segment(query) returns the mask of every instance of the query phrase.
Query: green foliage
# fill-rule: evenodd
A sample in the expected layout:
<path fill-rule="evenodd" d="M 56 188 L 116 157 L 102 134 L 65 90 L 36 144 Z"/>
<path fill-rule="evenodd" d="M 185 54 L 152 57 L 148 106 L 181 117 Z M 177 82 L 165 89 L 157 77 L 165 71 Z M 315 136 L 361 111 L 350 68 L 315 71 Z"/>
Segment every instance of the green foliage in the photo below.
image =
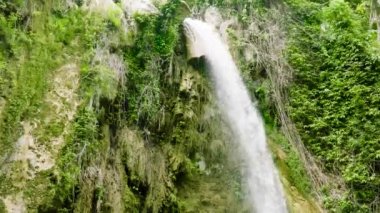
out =
<path fill-rule="evenodd" d="M 107 15 L 108 17 L 108 18 L 113 25 L 114 27 L 119 28 L 122 26 L 122 21 L 121 19 L 123 15 L 123 11 L 119 10 L 113 10 L 109 11 Z"/>
<path fill-rule="evenodd" d="M 141 206 L 140 201 L 136 196 L 130 189 L 128 186 L 124 189 L 124 197 L 123 195 L 124 200 L 123 200 L 126 207 L 126 209 L 125 207 L 126 212 L 137 213 L 139 213 L 139 206 Z"/>
<path fill-rule="evenodd" d="M 61 208 L 73 209 L 76 197 L 75 196 L 75 188 L 79 183 L 79 177 L 81 172 L 81 168 L 85 167 L 92 157 L 96 156 L 95 151 L 97 146 L 97 121 L 96 116 L 93 111 L 86 109 L 82 109 L 76 117 L 73 127 L 73 133 L 68 142 L 62 151 L 62 155 L 59 157 L 57 182 L 55 188 L 54 205 L 60 205 Z M 71 206 L 67 206 L 68 202 Z"/>
<path fill-rule="evenodd" d="M 305 171 L 304 165 L 300 158 L 298 154 L 294 149 L 287 141 L 285 137 L 276 129 L 276 125 L 272 126 L 267 123 L 266 128 L 268 137 L 270 141 L 271 146 L 274 153 L 278 152 L 276 148 L 280 150 L 285 153 L 285 158 L 277 153 L 275 156 L 275 160 L 283 176 L 287 177 L 287 179 L 291 184 L 291 185 L 296 187 L 305 197 L 309 197 L 311 195 L 312 189 L 310 181 L 307 176 L 306 169 Z M 271 144 L 277 144 L 275 146 Z"/>
<path fill-rule="evenodd" d="M 46 94 L 50 87 L 53 71 L 65 64 L 74 62 L 81 67 L 80 91 L 81 105 L 71 125 L 70 135 L 65 140 L 65 145 L 59 154 L 54 171 L 39 172 L 36 178 L 27 182 L 25 196 L 31 210 L 46 212 L 58 211 L 65 212 L 88 210 L 96 211 L 100 202 L 100 209 L 106 211 L 112 208 L 110 200 L 113 194 L 120 193 L 127 212 L 196 211 L 238 211 L 249 207 L 242 207 L 245 194 L 238 167 L 240 162 L 231 162 L 227 157 L 228 151 L 234 149 L 233 145 L 228 143 L 228 134 L 214 106 L 208 80 L 201 74 L 189 67 L 187 63 L 180 28 L 183 17 L 189 13 L 181 10 L 183 3 L 179 0 L 170 1 L 160 8 L 160 14 L 135 16 L 139 31 L 130 34 L 133 42 L 113 45 L 106 50 L 118 53 L 122 52 L 128 68 L 125 85 L 121 85 L 115 77 L 114 72 L 102 63 L 90 63 L 99 34 L 106 31 L 104 21 L 76 9 L 58 10 L 55 0 L 45 2 L 32 1 L 29 17 L 32 21 L 28 24 L 22 21 L 25 16 L 16 12 L 0 17 L 0 56 L 0 97 L 5 97 L 7 104 L 0 125 L 0 155 L 10 153 L 13 145 L 21 132 L 20 121 L 45 118 L 40 111 Z M 248 14 L 255 4 L 263 4 L 262 0 L 245 3 L 238 1 L 229 1 L 225 5 L 234 5 L 241 21 L 249 22 Z M 46 141 L 50 138 L 58 136 L 64 124 L 60 122 L 53 122 L 47 126 L 43 126 L 43 136 L 37 139 Z M 297 186 L 307 188 L 307 184 L 299 176 L 303 174 L 296 157 L 289 157 L 289 167 L 294 167 L 297 172 L 292 177 Z M 108 16 L 110 23 L 107 36 L 120 26 L 119 14 L 111 12 Z M 118 172 L 117 176 L 103 180 L 99 177 L 86 176 L 94 167 L 107 176 L 111 170 Z M 138 130 L 122 134 L 127 125 Z M 7 184 L 2 184 L 0 193 L 5 194 L 12 191 L 3 192 Z M 115 187 L 117 192 L 110 192 L 108 187 Z M 201 168 L 200 162 L 206 163 L 206 168 Z M 34 193 L 43 194 L 33 198 Z M 221 5 L 221 1 L 211 3 Z M 18 11 L 11 7 L 9 11 Z M 265 88 L 261 88 L 265 97 Z"/>
<path fill-rule="evenodd" d="M 179 27 L 181 23 L 180 15 L 176 14 L 177 9 L 181 4 L 181 0 L 175 0 L 167 4 L 162 7 L 160 15 L 142 15 L 136 14 L 135 19 L 139 27 L 137 38 L 136 45 L 139 50 L 141 55 L 145 56 L 154 55 L 168 56 L 173 53 L 174 48 L 177 44 L 179 36 Z M 149 51 L 154 51 L 150 54 L 143 54 Z"/>
<path fill-rule="evenodd" d="M 131 120 L 140 123 L 140 125 L 146 125 L 149 120 L 154 120 L 161 107 L 161 78 L 166 74 L 162 72 L 163 68 L 168 66 L 169 56 L 173 55 L 179 39 L 179 27 L 181 22 L 180 18 L 181 14 L 176 14 L 176 10 L 180 5 L 180 1 L 175 0 L 165 5 L 161 9 L 161 15 L 136 15 L 135 19 L 138 24 L 139 31 L 134 35 L 135 41 L 135 45 L 131 48 L 127 50 L 126 59 L 129 66 L 129 71 L 127 77 L 134 84 L 127 84 L 129 100 L 131 108 Z"/>
<path fill-rule="evenodd" d="M 365 24 L 366 18 L 359 15 L 344 1 L 331 1 L 329 5 L 309 10 L 311 15 L 303 17 L 307 23 L 295 25 L 291 33 L 293 38 L 288 53 L 289 59 L 295 71 L 295 81 L 290 90 L 290 104 L 291 114 L 297 126 L 306 145 L 324 164 L 327 170 L 341 174 L 350 190 L 350 196 L 345 200 L 339 203 L 329 204 L 328 206 L 339 211 L 348 212 L 356 211 L 368 212 L 370 203 L 374 202 L 378 196 L 380 186 L 379 175 L 380 171 L 377 165 L 379 160 L 380 140 L 379 136 L 380 118 L 379 104 L 380 82 L 378 76 L 380 64 L 378 46 Z"/>
<path fill-rule="evenodd" d="M 4 212 L 6 211 L 5 207 L 6 209 L 5 205 L 1 199 L 0 201 L 0 212 Z"/>

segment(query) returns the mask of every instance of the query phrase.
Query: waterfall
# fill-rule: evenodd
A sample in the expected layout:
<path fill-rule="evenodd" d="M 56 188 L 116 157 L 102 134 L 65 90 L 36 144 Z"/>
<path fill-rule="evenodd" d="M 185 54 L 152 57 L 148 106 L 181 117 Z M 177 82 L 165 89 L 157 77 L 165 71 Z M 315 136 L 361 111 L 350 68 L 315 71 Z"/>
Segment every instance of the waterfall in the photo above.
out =
<path fill-rule="evenodd" d="M 247 178 L 253 209 L 258 213 L 278 213 L 287 212 L 287 207 L 277 171 L 273 162 L 270 151 L 267 146 L 264 126 L 258 111 L 254 106 L 237 68 L 229 51 L 228 47 L 222 40 L 219 34 L 213 26 L 201 21 L 187 18 L 184 23 L 188 46 L 191 55 L 197 56 L 204 55 L 213 80 L 219 106 L 230 126 L 245 155 L 244 159 L 247 165 Z"/>

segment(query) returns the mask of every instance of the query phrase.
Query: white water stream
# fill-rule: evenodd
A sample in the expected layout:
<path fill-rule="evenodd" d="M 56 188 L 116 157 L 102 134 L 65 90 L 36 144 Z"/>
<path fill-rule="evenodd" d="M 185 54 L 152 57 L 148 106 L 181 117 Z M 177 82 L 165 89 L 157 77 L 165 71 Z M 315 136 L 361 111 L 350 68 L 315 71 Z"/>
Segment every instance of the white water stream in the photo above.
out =
<path fill-rule="evenodd" d="M 212 78 L 213 79 L 219 106 L 226 117 L 232 130 L 244 153 L 244 159 L 247 165 L 247 179 L 250 193 L 250 197 L 254 211 L 258 213 L 286 213 L 287 209 L 284 195 L 277 171 L 272 159 L 271 153 L 267 146 L 265 132 L 262 120 L 257 110 L 254 106 L 237 68 L 229 51 L 228 47 L 222 40 L 219 34 L 213 26 L 201 21 L 188 18 L 184 20 L 184 25 L 188 40 L 188 47 L 190 52 L 195 56 L 199 56 L 204 55 Z"/>

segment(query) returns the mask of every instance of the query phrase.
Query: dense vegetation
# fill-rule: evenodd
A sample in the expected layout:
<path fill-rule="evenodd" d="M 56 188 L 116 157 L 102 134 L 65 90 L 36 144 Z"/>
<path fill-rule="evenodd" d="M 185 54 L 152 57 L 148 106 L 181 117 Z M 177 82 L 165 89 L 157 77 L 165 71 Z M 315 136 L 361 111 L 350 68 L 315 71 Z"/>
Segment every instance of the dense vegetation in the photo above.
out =
<path fill-rule="evenodd" d="M 380 194 L 380 57 L 377 28 L 379 6 L 376 1 L 362 0 L 351 1 L 335 0 L 249 0 L 196 0 L 188 1 L 172 0 L 162 5 L 157 4 L 158 12 L 127 14 L 118 10 L 104 12 L 84 9 L 88 1 L 38 0 L 0 1 L 0 213 L 4 210 L 6 201 L 15 200 L 33 212 L 166 212 L 249 212 L 250 206 L 245 201 L 246 192 L 244 179 L 241 175 L 242 159 L 235 157 L 238 149 L 216 106 L 206 70 L 201 61 L 187 61 L 185 43 L 181 23 L 186 16 L 199 16 L 211 4 L 222 10 L 224 20 L 232 20 L 228 30 L 231 50 L 254 100 L 258 100 L 266 125 L 269 144 L 273 151 L 275 160 L 283 177 L 287 193 L 301 192 L 302 198 L 322 200 L 324 209 L 333 212 L 375 212 L 379 210 Z M 310 152 L 328 180 L 319 185 L 315 183 L 304 152 Z M 43 156 L 45 152 L 51 153 L 55 165 L 44 170 L 37 168 L 30 155 Z M 28 135 L 34 137 L 27 147 L 26 160 L 17 156 Z M 303 146 L 291 135 L 299 135 Z M 290 123 L 295 125 L 295 130 L 289 128 Z"/>
<path fill-rule="evenodd" d="M 328 5 L 323 5 L 308 3 L 294 4 L 296 15 L 299 19 L 289 34 L 296 39 L 291 40 L 288 53 L 290 62 L 294 70 L 294 81 L 290 89 L 290 109 L 291 115 L 299 130 L 304 142 L 313 154 L 319 159 L 326 170 L 342 177 L 348 189 L 347 193 L 340 202 L 339 207 L 334 206 L 333 201 L 327 201 L 328 205 L 334 209 L 346 212 L 366 212 L 378 208 L 380 191 L 380 169 L 379 165 L 380 143 L 379 131 L 380 123 L 380 109 L 379 48 L 375 33 L 369 28 L 368 11 L 364 3 L 356 6 L 343 1 L 331 1 Z"/>

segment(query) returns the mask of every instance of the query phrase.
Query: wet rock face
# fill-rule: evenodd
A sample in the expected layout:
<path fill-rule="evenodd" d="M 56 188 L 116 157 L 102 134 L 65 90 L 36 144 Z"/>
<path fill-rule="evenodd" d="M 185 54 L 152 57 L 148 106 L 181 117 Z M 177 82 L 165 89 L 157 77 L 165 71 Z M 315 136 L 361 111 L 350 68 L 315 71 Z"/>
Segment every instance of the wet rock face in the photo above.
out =
<path fill-rule="evenodd" d="M 231 28 L 236 28 L 238 22 L 236 18 L 232 18 L 227 20 L 224 20 L 218 8 L 212 6 L 208 8 L 204 11 L 203 17 L 204 21 L 209 24 L 215 27 L 215 30 L 218 31 L 222 39 L 225 43 L 228 43 L 228 34 L 227 29 L 233 27 Z M 187 40 L 187 56 L 188 60 L 190 60 L 196 58 L 200 58 L 205 55 L 202 49 L 197 47 L 204 46 L 195 38 L 200 35 L 198 35 L 190 30 L 186 23 L 186 18 L 184 22 L 185 33 Z"/>
<path fill-rule="evenodd" d="M 204 17 L 205 22 L 206 22 L 216 27 L 216 28 L 220 28 L 219 27 L 223 21 L 223 19 L 219 11 L 216 7 L 212 7 L 212 6 L 208 8 L 207 8 L 205 12 Z"/>
<path fill-rule="evenodd" d="M 188 60 L 195 58 L 199 58 L 205 55 L 202 49 L 197 47 L 202 45 L 196 38 L 197 35 L 193 34 L 195 33 L 191 31 L 187 24 L 186 19 L 184 23 L 185 34 L 187 41 L 186 45 L 187 47 L 187 56 Z"/>

